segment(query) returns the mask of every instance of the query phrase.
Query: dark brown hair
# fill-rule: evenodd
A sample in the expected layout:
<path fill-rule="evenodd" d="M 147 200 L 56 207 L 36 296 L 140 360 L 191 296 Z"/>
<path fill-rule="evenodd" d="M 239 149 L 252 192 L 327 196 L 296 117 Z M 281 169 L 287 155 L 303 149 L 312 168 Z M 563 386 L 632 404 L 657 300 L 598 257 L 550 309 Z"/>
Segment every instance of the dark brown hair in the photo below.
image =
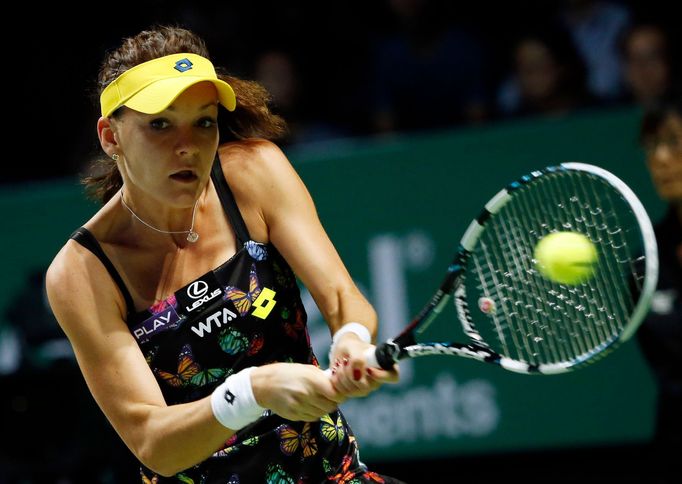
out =
<path fill-rule="evenodd" d="M 675 93 L 670 93 L 656 104 L 648 108 L 643 115 L 640 127 L 640 142 L 645 145 L 650 143 L 664 123 L 670 116 L 676 116 L 682 118 L 682 95 Z"/>
<path fill-rule="evenodd" d="M 99 105 L 99 95 L 110 83 L 128 69 L 153 59 L 177 53 L 194 53 L 210 59 L 205 42 L 191 31 L 176 26 L 157 26 L 125 39 L 118 49 L 108 52 L 100 68 L 95 91 L 97 105 Z M 282 139 L 287 130 L 285 121 L 280 117 L 271 113 L 269 106 L 271 98 L 265 88 L 256 82 L 242 79 L 229 75 L 223 68 L 215 67 L 218 77 L 230 84 L 236 94 L 237 106 L 233 113 L 220 109 L 219 120 L 220 142 L 257 137 L 272 140 Z M 107 157 L 103 159 L 100 154 L 93 162 L 91 174 L 84 176 L 82 180 L 90 197 L 102 203 L 106 203 L 122 185 L 122 179 L 115 162 Z M 120 116 L 121 108 L 113 113 L 112 117 Z"/>

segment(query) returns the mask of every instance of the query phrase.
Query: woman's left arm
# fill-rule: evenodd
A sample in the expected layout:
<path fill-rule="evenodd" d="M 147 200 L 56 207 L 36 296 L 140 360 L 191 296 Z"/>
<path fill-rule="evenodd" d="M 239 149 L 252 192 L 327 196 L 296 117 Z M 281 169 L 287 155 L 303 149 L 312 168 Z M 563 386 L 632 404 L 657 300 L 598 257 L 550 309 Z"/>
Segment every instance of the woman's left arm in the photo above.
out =
<path fill-rule="evenodd" d="M 330 328 L 332 335 L 347 323 L 353 322 L 363 324 L 374 341 L 377 327 L 377 315 L 373 308 L 356 286 L 320 222 L 312 199 L 304 184 L 282 151 L 273 143 L 259 140 L 250 141 L 254 146 L 246 171 L 250 174 L 240 173 L 238 190 L 257 206 L 267 231 L 267 237 L 283 256 L 310 292 Z M 363 354 L 370 345 L 353 332 L 344 332 L 334 346 L 334 353 L 330 362 L 333 373 L 332 382 L 337 390 L 349 396 L 363 396 L 379 387 L 381 383 L 398 381 L 398 370 L 388 372 L 373 368 L 367 368 Z"/>

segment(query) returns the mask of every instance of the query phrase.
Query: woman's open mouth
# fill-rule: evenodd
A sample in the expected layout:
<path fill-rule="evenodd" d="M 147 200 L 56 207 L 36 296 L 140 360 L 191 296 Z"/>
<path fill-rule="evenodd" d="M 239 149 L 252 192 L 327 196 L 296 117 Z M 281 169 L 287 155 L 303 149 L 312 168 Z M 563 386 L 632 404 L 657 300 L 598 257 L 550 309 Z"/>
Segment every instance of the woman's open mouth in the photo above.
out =
<path fill-rule="evenodd" d="M 190 170 L 184 170 L 172 174 L 170 176 L 173 180 L 185 183 L 196 181 L 198 177 L 195 173 Z"/>

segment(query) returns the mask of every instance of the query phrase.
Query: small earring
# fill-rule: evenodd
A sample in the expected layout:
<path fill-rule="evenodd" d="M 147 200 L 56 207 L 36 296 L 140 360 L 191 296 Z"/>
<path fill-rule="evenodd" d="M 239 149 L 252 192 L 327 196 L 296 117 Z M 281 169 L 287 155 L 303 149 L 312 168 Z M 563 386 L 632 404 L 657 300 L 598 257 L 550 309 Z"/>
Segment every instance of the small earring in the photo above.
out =
<path fill-rule="evenodd" d="M 115 153 L 111 155 L 111 157 L 114 161 L 118 161 L 120 157 L 119 156 L 117 153 Z"/>

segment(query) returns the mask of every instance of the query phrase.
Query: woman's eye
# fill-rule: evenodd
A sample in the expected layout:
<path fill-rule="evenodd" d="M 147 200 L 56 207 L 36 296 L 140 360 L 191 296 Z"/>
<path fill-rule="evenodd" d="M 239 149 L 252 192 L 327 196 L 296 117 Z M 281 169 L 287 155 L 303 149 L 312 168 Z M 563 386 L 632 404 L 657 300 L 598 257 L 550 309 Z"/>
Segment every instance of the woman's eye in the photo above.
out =
<path fill-rule="evenodd" d="M 208 117 L 203 117 L 205 118 L 201 118 L 198 122 L 198 126 L 202 127 L 203 128 L 210 128 L 214 127 L 217 123 L 217 122 L 214 118 Z"/>
<path fill-rule="evenodd" d="M 150 122 L 150 126 L 154 129 L 160 130 L 163 129 L 167 128 L 170 124 L 168 120 L 162 118 L 158 118 L 156 119 L 155 119 Z"/>

